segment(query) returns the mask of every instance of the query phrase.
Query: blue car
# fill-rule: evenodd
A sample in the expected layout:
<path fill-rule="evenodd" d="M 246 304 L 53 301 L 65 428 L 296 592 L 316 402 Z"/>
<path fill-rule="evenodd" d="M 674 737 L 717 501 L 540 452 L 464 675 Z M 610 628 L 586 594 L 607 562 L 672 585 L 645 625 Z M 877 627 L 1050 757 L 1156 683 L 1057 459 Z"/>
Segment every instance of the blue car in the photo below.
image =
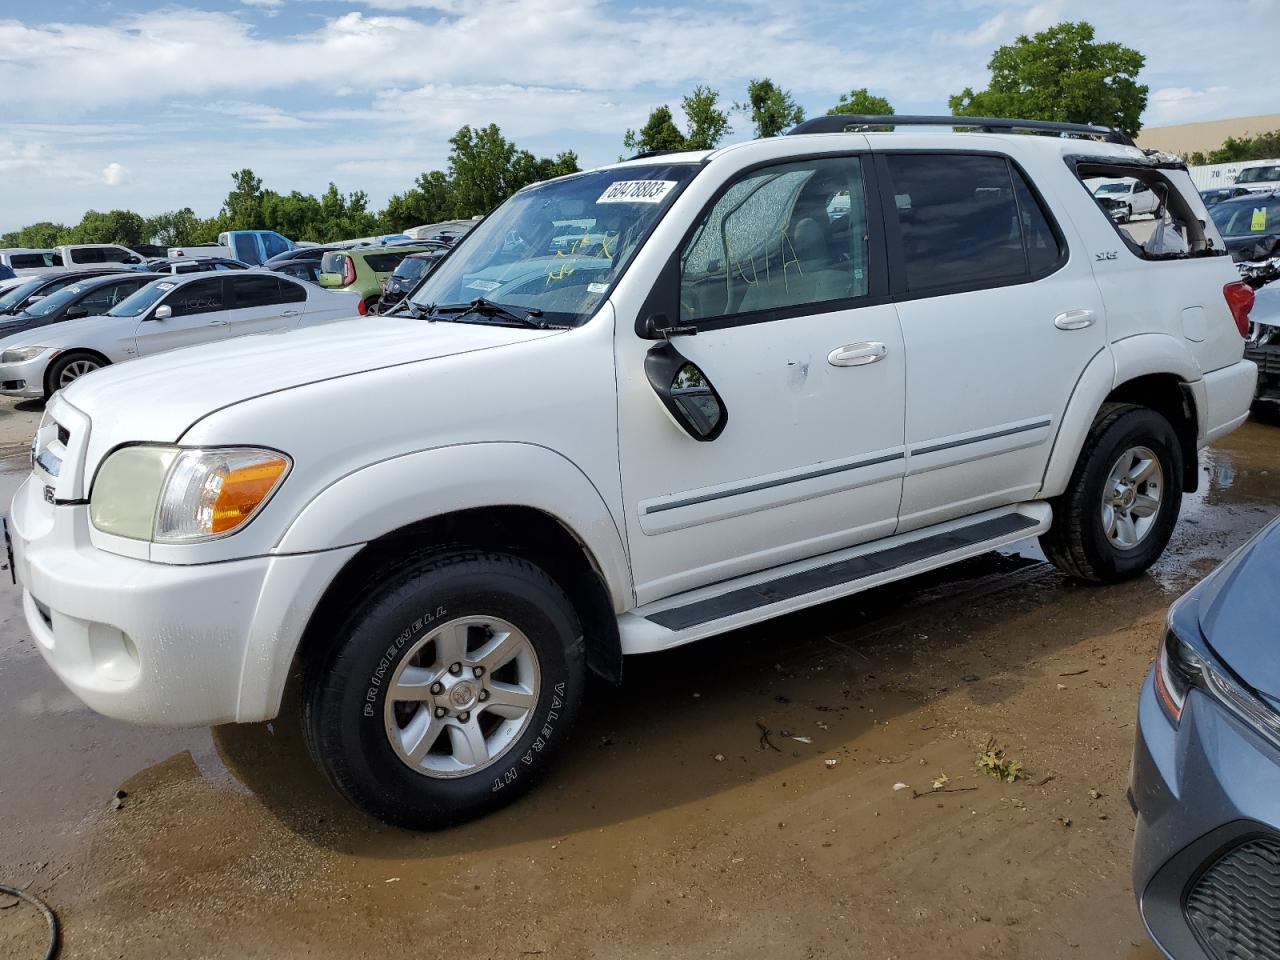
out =
<path fill-rule="evenodd" d="M 1142 687 L 1129 797 L 1137 815 L 1132 881 L 1149 934 L 1169 958 L 1280 959 L 1280 650 L 1276 600 L 1280 579 L 1280 522 L 1278 518 L 1172 606 L 1159 655 Z"/>

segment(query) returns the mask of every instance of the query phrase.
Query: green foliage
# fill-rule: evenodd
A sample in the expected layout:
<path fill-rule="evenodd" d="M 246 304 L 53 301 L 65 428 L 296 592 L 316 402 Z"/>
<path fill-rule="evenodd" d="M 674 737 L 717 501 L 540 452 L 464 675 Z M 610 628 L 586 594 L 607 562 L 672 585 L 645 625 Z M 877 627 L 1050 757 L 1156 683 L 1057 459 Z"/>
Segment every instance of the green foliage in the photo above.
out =
<path fill-rule="evenodd" d="M 686 149 L 687 144 L 685 136 L 675 125 L 670 108 L 666 104 L 652 110 L 648 120 L 638 133 L 628 128 L 623 138 L 623 144 L 626 149 L 635 153 L 645 153 L 663 151 L 677 151 Z"/>
<path fill-rule="evenodd" d="M 391 195 L 380 217 L 380 231 L 389 233 L 400 232 L 414 226 L 438 222 L 457 218 L 451 182 L 444 172 L 436 170 L 418 175 L 416 186 L 402 194 Z"/>
<path fill-rule="evenodd" d="M 1222 146 L 1207 153 L 1196 151 L 1189 155 L 1188 162 L 1193 165 L 1200 166 L 1211 164 L 1244 162 L 1271 159 L 1280 157 L 1280 130 L 1275 130 L 1268 133 L 1259 134 L 1255 136 L 1229 137 Z"/>
<path fill-rule="evenodd" d="M 89 210 L 79 224 L 63 232 L 58 239 L 58 243 L 117 243 L 129 245 L 148 242 L 144 217 L 131 211 L 115 210 L 104 212 Z"/>
<path fill-rule="evenodd" d="M 453 147 L 449 160 L 449 183 L 453 209 L 456 215 L 463 218 L 487 213 L 516 191 L 534 182 L 578 171 L 577 155 L 571 151 L 559 154 L 555 159 L 539 159 L 504 138 L 495 123 L 486 127 L 474 130 L 469 126 L 464 126 L 449 140 Z"/>
<path fill-rule="evenodd" d="M 67 231 L 67 226 L 60 224 L 44 221 L 30 225 L 19 230 L 6 233 L 0 237 L 0 245 L 6 247 L 47 248 L 57 245 L 59 237 Z"/>
<path fill-rule="evenodd" d="M 730 125 L 728 111 L 718 108 L 719 92 L 707 86 L 699 85 L 687 96 L 682 99 L 682 107 L 689 123 L 689 129 L 686 139 L 686 148 L 692 150 L 707 150 L 715 148 L 723 138 L 732 132 Z"/>
<path fill-rule="evenodd" d="M 735 108 L 749 114 L 755 127 L 756 136 L 760 138 L 776 136 L 805 119 L 805 112 L 795 101 L 790 92 L 779 88 L 769 77 L 750 81 L 747 93 L 747 102 L 735 104 Z"/>
<path fill-rule="evenodd" d="M 852 90 L 849 94 L 841 94 L 838 101 L 827 113 L 833 114 L 850 115 L 869 115 L 874 116 L 893 115 L 895 110 L 886 98 L 870 93 L 867 87 Z"/>
<path fill-rule="evenodd" d="M 165 212 L 149 218 L 145 222 L 144 235 L 147 239 L 143 241 L 166 246 L 177 246 L 188 245 L 200 242 L 199 234 L 201 221 L 190 207 L 185 207 L 179 210 Z"/>
<path fill-rule="evenodd" d="M 688 132 L 681 132 L 675 124 L 670 108 L 664 105 L 654 109 L 644 127 L 638 132 L 628 129 L 623 138 L 624 148 L 637 153 L 668 151 L 713 149 L 731 130 L 728 111 L 719 107 L 719 92 L 707 86 L 700 85 L 682 99 L 682 108 L 688 122 Z"/>
<path fill-rule="evenodd" d="M 948 99 L 953 115 L 1006 117 L 1097 124 L 1114 127 L 1132 135 L 1140 129 L 1140 116 L 1147 103 L 1148 87 L 1135 81 L 1146 60 L 1141 52 L 1117 43 L 1095 43 L 1093 25 L 1083 21 L 1060 23 L 1030 37 L 1021 34 L 1014 43 L 997 48 L 988 64 L 992 76 L 988 88 L 977 92 L 969 88 Z"/>
<path fill-rule="evenodd" d="M 1019 761 L 1010 759 L 1006 754 L 1003 748 L 996 747 L 993 739 L 979 753 L 975 762 L 977 769 L 997 780 L 1006 783 L 1012 783 L 1018 780 L 1023 773 L 1023 764 Z"/>

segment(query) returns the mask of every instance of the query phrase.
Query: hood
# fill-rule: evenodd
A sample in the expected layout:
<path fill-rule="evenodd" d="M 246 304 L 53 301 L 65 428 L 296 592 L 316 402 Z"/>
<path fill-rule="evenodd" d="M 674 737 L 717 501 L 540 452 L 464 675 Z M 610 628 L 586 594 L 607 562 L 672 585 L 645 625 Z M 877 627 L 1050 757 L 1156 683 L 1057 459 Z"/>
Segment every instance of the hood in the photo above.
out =
<path fill-rule="evenodd" d="M 1280 700 L 1280 641 L 1275 628 L 1277 612 L 1275 586 L 1280 565 L 1280 518 L 1276 519 L 1208 577 L 1196 590 L 1201 630 L 1210 647 L 1243 681 L 1273 701 Z"/>
<path fill-rule="evenodd" d="M 563 331 L 371 316 L 275 333 L 258 334 L 177 350 L 107 367 L 71 384 L 60 393 L 65 401 L 91 417 L 90 463 L 118 443 L 133 441 L 175 442 L 196 421 L 213 411 L 259 396 L 320 381 L 408 363 L 507 346 L 556 335 Z"/>
<path fill-rule="evenodd" d="M 26 343 L 28 338 L 19 338 L 12 341 L 7 339 L 17 334 L 58 323 L 65 322 L 60 315 L 38 316 L 22 313 L 15 315 L 0 314 L 0 346 L 7 347 L 13 344 Z"/>

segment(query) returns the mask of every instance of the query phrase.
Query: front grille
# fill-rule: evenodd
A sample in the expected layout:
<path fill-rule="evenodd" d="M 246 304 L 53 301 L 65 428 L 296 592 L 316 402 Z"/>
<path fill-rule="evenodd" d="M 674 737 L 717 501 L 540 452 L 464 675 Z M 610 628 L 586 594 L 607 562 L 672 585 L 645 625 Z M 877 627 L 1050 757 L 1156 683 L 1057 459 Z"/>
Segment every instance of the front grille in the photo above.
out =
<path fill-rule="evenodd" d="M 1185 908 L 1188 921 L 1214 960 L 1280 960 L 1280 840 L 1268 837 L 1248 841 L 1233 848 L 1224 854 L 1200 876 L 1187 895 Z"/>

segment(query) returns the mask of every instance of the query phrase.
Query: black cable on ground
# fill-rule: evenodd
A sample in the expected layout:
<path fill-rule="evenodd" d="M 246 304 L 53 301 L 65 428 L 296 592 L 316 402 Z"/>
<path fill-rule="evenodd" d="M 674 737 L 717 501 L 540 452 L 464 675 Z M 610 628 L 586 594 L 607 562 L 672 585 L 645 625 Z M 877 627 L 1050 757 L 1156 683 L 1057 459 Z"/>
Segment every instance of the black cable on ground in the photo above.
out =
<path fill-rule="evenodd" d="M 54 911 L 40 898 L 24 890 L 0 883 L 0 894 L 5 894 L 22 900 L 34 907 L 43 915 L 47 922 L 49 933 L 48 947 L 44 960 L 54 960 L 58 956 L 60 944 L 60 932 L 58 919 Z"/>

